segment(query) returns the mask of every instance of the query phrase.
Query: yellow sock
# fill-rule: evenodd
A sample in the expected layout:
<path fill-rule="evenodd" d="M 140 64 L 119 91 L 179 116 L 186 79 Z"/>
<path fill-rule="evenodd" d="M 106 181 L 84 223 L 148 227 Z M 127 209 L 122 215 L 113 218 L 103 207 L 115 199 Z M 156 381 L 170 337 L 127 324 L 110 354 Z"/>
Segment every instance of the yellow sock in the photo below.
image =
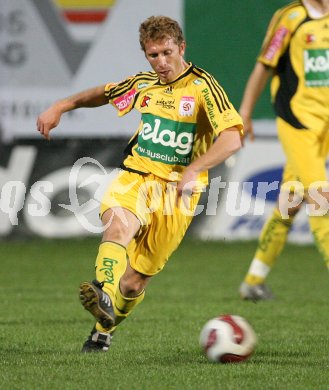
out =
<path fill-rule="evenodd" d="M 115 294 L 121 277 L 126 270 L 127 262 L 127 257 L 126 248 L 114 242 L 107 241 L 100 244 L 95 266 L 96 268 L 96 279 L 101 282 L 104 282 L 103 290 L 109 295 L 112 301 L 115 300 Z"/>
<path fill-rule="evenodd" d="M 95 266 L 96 270 L 96 279 L 101 282 L 104 282 L 103 290 L 110 296 L 113 306 L 115 306 L 115 301 L 116 291 L 118 287 L 120 279 L 126 269 L 127 263 L 127 257 L 126 248 L 114 242 L 107 241 L 100 244 Z M 104 329 L 99 323 L 96 323 L 96 329 L 101 332 L 108 333 L 109 331 L 108 329 Z M 110 331 L 112 333 L 114 329 L 113 327 Z"/>
<path fill-rule="evenodd" d="M 323 258 L 329 271 L 329 215 L 327 214 L 323 216 L 310 216 L 309 218 L 310 228 L 314 237 L 316 245 Z"/>
<path fill-rule="evenodd" d="M 112 301 L 115 299 L 115 293 L 119 284 L 121 277 L 124 273 L 126 269 L 127 265 L 127 255 L 126 248 L 123 246 L 114 242 L 109 241 L 105 241 L 100 244 L 97 257 L 95 266 L 96 268 L 96 279 L 100 282 L 104 282 L 103 290 L 109 295 Z"/>
<path fill-rule="evenodd" d="M 253 260 L 244 281 L 249 284 L 253 285 L 265 283 L 264 282 L 267 276 L 286 243 L 287 237 L 293 221 L 294 217 L 290 217 L 287 219 L 283 219 L 279 210 L 275 209 L 270 217 L 265 224 L 263 228 L 258 242 L 258 246 Z"/>

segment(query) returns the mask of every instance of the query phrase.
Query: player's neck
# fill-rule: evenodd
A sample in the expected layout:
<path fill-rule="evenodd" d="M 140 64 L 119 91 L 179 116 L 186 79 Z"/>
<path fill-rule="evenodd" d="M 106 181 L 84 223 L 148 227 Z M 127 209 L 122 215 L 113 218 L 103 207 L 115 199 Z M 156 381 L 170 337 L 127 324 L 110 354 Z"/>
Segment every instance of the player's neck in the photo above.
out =
<path fill-rule="evenodd" d="M 329 14 L 329 0 L 303 0 L 303 2 L 310 16 L 314 18 L 320 18 L 328 14 Z"/>

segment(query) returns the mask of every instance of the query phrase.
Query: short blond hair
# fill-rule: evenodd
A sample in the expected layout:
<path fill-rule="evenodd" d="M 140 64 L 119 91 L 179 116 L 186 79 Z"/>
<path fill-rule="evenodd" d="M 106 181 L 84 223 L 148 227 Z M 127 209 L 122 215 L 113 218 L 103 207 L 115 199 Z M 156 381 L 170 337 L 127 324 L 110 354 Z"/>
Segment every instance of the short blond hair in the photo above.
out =
<path fill-rule="evenodd" d="M 147 19 L 140 25 L 139 32 L 140 33 L 139 38 L 141 49 L 145 52 L 145 43 L 148 41 L 153 41 L 160 40 L 166 38 L 172 38 L 177 45 L 180 45 L 184 40 L 183 33 L 181 28 L 177 21 L 165 16 L 152 16 Z"/>

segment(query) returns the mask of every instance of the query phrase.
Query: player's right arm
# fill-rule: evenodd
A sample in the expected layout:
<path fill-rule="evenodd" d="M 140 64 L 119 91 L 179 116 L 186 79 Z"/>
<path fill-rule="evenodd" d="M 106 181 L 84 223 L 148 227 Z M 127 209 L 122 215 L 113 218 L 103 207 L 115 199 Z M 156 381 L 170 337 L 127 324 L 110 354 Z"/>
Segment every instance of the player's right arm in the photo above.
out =
<path fill-rule="evenodd" d="M 253 70 L 247 82 L 243 96 L 239 112 L 243 120 L 244 126 L 244 132 L 245 136 L 249 136 L 250 140 L 254 139 L 253 125 L 252 120 L 252 116 L 254 108 L 257 102 L 259 97 L 264 89 L 266 85 L 271 73 L 271 69 L 269 67 L 258 61 L 257 61 Z"/>
<path fill-rule="evenodd" d="M 254 68 L 247 82 L 243 96 L 239 112 L 244 122 L 244 132 L 245 136 L 249 135 L 249 139 L 253 140 L 254 136 L 252 118 L 253 111 L 258 99 L 265 87 L 269 78 L 272 74 L 272 70 L 276 68 L 282 55 L 287 51 L 292 34 L 305 17 L 305 11 L 302 4 L 295 2 L 287 5 L 276 11 L 272 18 L 267 30 L 262 46 L 261 50 Z"/>
<path fill-rule="evenodd" d="M 109 103 L 104 93 L 105 85 L 101 86 L 95 87 L 78 93 L 66 98 L 59 100 L 54 103 L 45 111 L 40 114 L 37 120 L 37 129 L 45 138 L 49 140 L 49 135 L 50 131 L 58 125 L 60 121 L 62 114 L 69 111 L 79 108 L 86 107 L 98 107 Z"/>
<path fill-rule="evenodd" d="M 249 136 L 250 140 L 254 140 L 252 117 L 253 111 L 259 97 L 263 91 L 272 72 L 272 69 L 276 68 L 280 58 L 287 48 L 289 44 L 290 38 L 295 25 L 299 23 L 300 17 L 296 15 L 301 14 L 299 8 L 303 6 L 296 4 L 289 4 L 276 11 L 271 20 L 266 33 L 259 56 L 253 70 L 248 79 L 243 96 L 239 112 L 244 122 L 244 132 L 245 136 Z M 289 15 L 294 15 L 296 9 L 294 18 Z"/>

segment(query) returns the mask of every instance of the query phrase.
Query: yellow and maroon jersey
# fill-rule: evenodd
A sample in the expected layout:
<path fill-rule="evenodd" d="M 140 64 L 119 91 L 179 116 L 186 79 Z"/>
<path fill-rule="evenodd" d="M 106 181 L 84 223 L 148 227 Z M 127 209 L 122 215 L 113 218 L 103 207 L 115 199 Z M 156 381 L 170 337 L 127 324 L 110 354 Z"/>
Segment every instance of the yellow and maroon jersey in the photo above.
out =
<path fill-rule="evenodd" d="M 212 144 L 214 139 L 223 130 L 235 126 L 242 131 L 242 120 L 232 105 L 223 89 L 210 74 L 190 63 L 188 68 L 173 82 L 166 84 L 162 83 L 155 72 L 143 72 L 129 78 L 117 84 L 108 84 L 105 88 L 105 94 L 109 101 L 118 111 L 119 116 L 125 115 L 135 107 L 141 114 L 141 120 L 138 128 L 126 149 L 127 155 L 124 161 L 124 166 L 130 169 L 153 174 L 165 180 L 179 181 L 186 166 L 206 152 Z M 209 175 L 205 172 L 200 175 L 199 179 L 202 183 L 207 184 Z"/>
<path fill-rule="evenodd" d="M 295 128 L 313 128 L 320 129 L 329 119 L 329 15 L 316 19 L 311 17 L 301 1 L 295 1 L 278 10 L 274 15 L 269 26 L 258 60 L 264 64 L 274 69 L 274 73 L 271 86 L 272 98 L 276 114 Z"/>

